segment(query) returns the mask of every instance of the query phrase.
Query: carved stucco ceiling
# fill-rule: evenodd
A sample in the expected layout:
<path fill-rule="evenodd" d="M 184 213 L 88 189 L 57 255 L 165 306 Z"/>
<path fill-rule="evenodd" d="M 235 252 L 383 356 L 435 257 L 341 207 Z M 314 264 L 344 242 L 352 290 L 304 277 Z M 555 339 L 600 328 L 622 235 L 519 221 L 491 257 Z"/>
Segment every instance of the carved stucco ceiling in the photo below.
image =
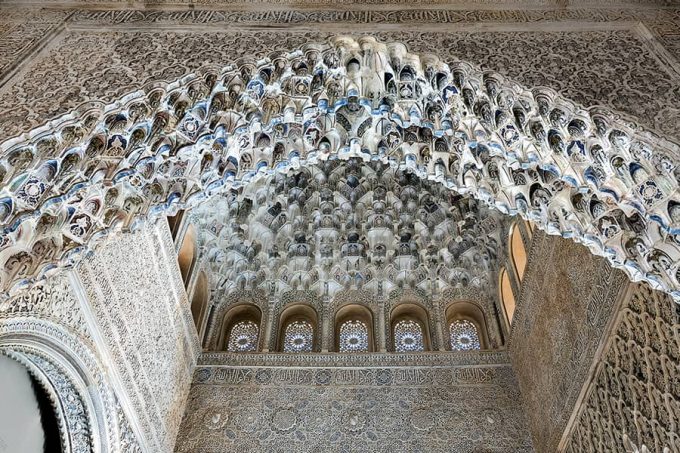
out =
<path fill-rule="evenodd" d="M 504 256 L 503 236 L 511 219 L 467 196 L 461 196 L 432 181 L 423 180 L 411 171 L 395 169 L 378 161 L 367 162 L 354 158 L 347 161 L 331 160 L 302 169 L 276 174 L 209 200 L 190 213 L 191 224 L 197 226 L 200 248 L 199 268 L 208 270 L 212 298 L 218 301 L 231 292 L 260 289 L 273 296 L 292 290 L 312 290 L 319 296 L 331 296 L 341 289 L 364 289 L 382 297 L 397 288 L 412 288 L 434 296 L 451 287 L 476 292 L 481 297 L 494 291 L 499 258 Z"/>
<path fill-rule="evenodd" d="M 602 108 L 584 109 L 547 88 L 528 90 L 495 73 L 483 72 L 462 61 L 447 65 L 434 55 L 412 55 L 402 43 L 383 44 L 368 36 L 357 40 L 341 36 L 322 44 L 308 44 L 292 52 L 277 51 L 262 60 L 244 59 L 219 71 L 211 68 L 168 84 L 153 84 L 110 105 L 92 104 L 2 145 L 2 174 L 5 185 L 0 203 L 3 225 L 2 286 L 16 290 L 78 261 L 80 256 L 113 231 L 133 227 L 149 217 L 196 205 L 207 197 L 254 183 L 268 175 L 337 158 L 377 160 L 490 204 L 506 215 L 519 213 L 550 233 L 574 238 L 639 280 L 678 295 L 680 272 L 680 198 L 678 194 L 678 146 Z"/>

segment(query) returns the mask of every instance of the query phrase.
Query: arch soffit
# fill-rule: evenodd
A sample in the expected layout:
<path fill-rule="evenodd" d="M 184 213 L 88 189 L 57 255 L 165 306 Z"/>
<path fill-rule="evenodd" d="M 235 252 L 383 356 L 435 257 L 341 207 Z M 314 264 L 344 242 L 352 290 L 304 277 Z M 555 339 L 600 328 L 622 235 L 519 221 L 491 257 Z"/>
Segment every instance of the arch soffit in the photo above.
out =
<path fill-rule="evenodd" d="M 192 206 L 225 189 L 250 182 L 272 172 L 281 171 L 331 157 L 373 159 L 410 168 L 414 173 L 489 203 L 505 214 L 519 213 L 549 233 L 573 238 L 626 271 L 632 280 L 644 280 L 680 299 L 680 197 L 678 193 L 678 146 L 613 113 L 597 108 L 586 110 L 547 89 L 527 90 L 499 75 L 481 71 L 462 61 L 449 67 L 432 55 L 412 55 L 400 43 L 382 44 L 369 37 L 356 40 L 340 37 L 319 45 L 307 45 L 295 52 L 274 54 L 264 61 L 186 76 L 170 84 L 152 85 L 106 106 L 94 103 L 0 145 L 0 171 L 8 182 L 0 200 L 0 218 L 3 228 L 0 276 L 3 290 L 17 291 L 53 273 L 55 269 L 70 266 L 110 232 L 134 227 L 145 219 Z M 366 70 L 359 71 L 348 61 L 358 61 Z"/>

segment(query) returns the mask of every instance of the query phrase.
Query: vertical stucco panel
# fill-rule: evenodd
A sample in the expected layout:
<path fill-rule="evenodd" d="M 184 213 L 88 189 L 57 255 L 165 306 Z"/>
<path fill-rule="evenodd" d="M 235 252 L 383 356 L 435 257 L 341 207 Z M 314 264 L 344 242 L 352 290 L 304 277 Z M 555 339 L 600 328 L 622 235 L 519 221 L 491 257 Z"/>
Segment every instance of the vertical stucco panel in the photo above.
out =
<path fill-rule="evenodd" d="M 535 447 L 538 452 L 555 452 L 593 364 L 605 330 L 612 317 L 621 288 L 628 283 L 622 272 L 611 268 L 603 258 L 593 256 L 585 247 L 566 239 L 546 235 L 540 231 L 533 243 L 510 338 L 510 356 L 517 375 Z"/>
<path fill-rule="evenodd" d="M 650 451 L 680 451 L 680 307 L 666 294 L 651 290 L 647 284 L 632 285 L 630 293 L 620 308 L 615 324 L 607 341 L 604 353 L 600 355 L 596 370 L 565 444 L 570 453 L 631 451 L 645 447 Z"/>
<path fill-rule="evenodd" d="M 189 389 L 192 374 L 199 348 L 189 309 L 167 227 L 162 221 L 156 225 L 150 225 L 135 233 L 121 234 L 114 237 L 79 268 L 79 275 L 103 342 L 101 346 L 125 393 L 124 397 L 133 409 L 143 433 L 148 451 L 172 451 Z"/>

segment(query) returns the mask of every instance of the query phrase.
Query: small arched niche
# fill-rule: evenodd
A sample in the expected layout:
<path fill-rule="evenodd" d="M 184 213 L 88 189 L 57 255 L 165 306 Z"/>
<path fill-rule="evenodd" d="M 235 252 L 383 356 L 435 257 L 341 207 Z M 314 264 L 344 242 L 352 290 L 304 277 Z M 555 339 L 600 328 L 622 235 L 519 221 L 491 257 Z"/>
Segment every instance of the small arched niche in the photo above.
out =
<path fill-rule="evenodd" d="M 287 306 L 282 312 L 279 319 L 278 332 L 277 351 L 289 353 L 297 353 L 319 351 L 318 328 L 318 316 L 316 311 L 312 306 L 300 303 Z"/>
<path fill-rule="evenodd" d="M 527 262 L 527 256 L 526 251 L 520 230 L 520 225 L 516 222 L 510 227 L 509 242 L 509 250 L 510 260 L 512 263 L 519 282 L 521 282 L 523 278 Z"/>
<path fill-rule="evenodd" d="M 262 313 L 259 307 L 253 304 L 240 304 L 233 307 L 226 312 L 221 324 L 220 335 L 218 342 L 218 349 L 230 352 L 255 352 L 259 350 L 261 334 Z"/>
<path fill-rule="evenodd" d="M 450 304 L 447 308 L 445 313 L 446 317 L 446 324 L 448 336 L 448 348 L 453 351 L 477 350 L 489 348 L 489 343 L 486 319 L 483 311 L 477 304 L 467 301 L 457 301 Z"/>
<path fill-rule="evenodd" d="M 393 308 L 390 314 L 390 329 L 392 340 L 392 350 L 396 352 L 419 352 L 432 350 L 431 343 L 431 338 L 427 312 L 421 305 L 410 303 L 402 303 Z"/>
<path fill-rule="evenodd" d="M 192 298 L 191 307 L 191 311 L 195 326 L 201 339 L 201 331 L 206 313 L 208 308 L 209 296 L 208 280 L 205 272 L 201 271 L 197 279 Z"/>
<path fill-rule="evenodd" d="M 337 352 L 371 352 L 375 351 L 375 342 L 373 328 L 373 315 L 370 309 L 362 305 L 356 304 L 351 304 L 344 306 L 337 311 L 335 317 L 335 347 Z"/>
<path fill-rule="evenodd" d="M 516 304 L 513 290 L 508 272 L 505 268 L 501 268 L 499 275 L 499 297 L 507 320 L 508 326 L 512 325 Z"/>
<path fill-rule="evenodd" d="M 191 272 L 195 262 L 197 253 L 195 229 L 193 225 L 189 225 L 183 239 L 182 244 L 178 253 L 178 262 L 181 274 L 185 287 L 187 286 L 191 276 Z"/>

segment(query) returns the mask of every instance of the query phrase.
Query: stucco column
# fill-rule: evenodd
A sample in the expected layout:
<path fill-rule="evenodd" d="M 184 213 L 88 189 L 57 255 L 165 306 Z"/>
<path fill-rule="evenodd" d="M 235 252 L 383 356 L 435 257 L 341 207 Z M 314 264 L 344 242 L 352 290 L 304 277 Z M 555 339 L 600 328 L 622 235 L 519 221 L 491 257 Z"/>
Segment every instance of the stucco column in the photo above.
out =
<path fill-rule="evenodd" d="M 330 350 L 332 337 L 330 329 L 331 329 L 331 322 L 335 322 L 331 318 L 332 314 L 329 308 L 330 301 L 328 296 L 324 296 L 323 301 L 323 307 L 324 315 L 322 319 L 321 344 L 321 352 L 327 352 Z"/>
<path fill-rule="evenodd" d="M 378 348 L 380 352 L 386 352 L 386 323 L 385 308 L 386 302 L 382 297 L 378 304 L 379 309 L 378 318 L 379 331 L 377 336 L 378 340 Z"/>
<path fill-rule="evenodd" d="M 442 317 L 441 308 L 441 299 L 432 302 L 432 306 L 434 313 L 435 334 L 437 338 L 438 342 L 438 351 L 447 351 L 447 343 L 444 337 L 444 329 L 442 325 L 446 323 L 446 320 Z"/>
<path fill-rule="evenodd" d="M 273 325 L 274 321 L 274 313 L 275 301 L 270 299 L 269 304 L 269 312 L 267 318 L 266 324 L 263 329 L 265 334 L 262 352 L 269 352 L 269 348 L 272 336 Z"/>

